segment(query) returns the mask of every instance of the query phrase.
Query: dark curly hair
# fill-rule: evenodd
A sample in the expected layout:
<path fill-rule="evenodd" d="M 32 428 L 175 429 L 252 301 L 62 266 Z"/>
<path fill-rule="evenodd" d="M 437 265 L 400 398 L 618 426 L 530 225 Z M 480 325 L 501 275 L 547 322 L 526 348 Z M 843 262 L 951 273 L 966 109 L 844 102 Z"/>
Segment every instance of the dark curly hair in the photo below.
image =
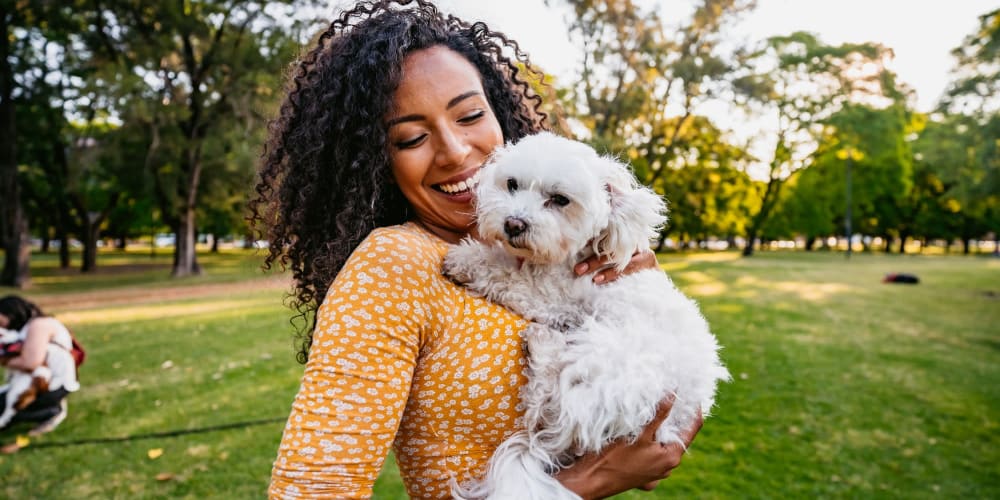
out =
<path fill-rule="evenodd" d="M 9 322 L 6 328 L 10 330 L 21 330 L 27 322 L 34 318 L 46 316 L 41 309 L 35 304 L 15 295 L 10 295 L 0 298 L 0 313 L 7 317 Z"/>
<path fill-rule="evenodd" d="M 515 42 L 479 22 L 470 24 L 440 11 L 426 0 L 365 1 L 342 13 L 318 38 L 316 44 L 293 67 L 278 117 L 271 122 L 248 218 L 259 236 L 268 240 L 269 250 L 263 266 L 266 271 L 275 266 L 291 269 L 296 286 L 289 304 L 300 313 L 302 342 L 298 360 L 305 363 L 311 343 L 317 308 L 350 254 L 374 228 L 403 223 L 411 217 L 409 204 L 392 181 L 385 117 L 389 115 L 393 95 L 400 83 L 402 62 L 410 52 L 434 46 L 444 46 L 462 55 L 479 71 L 486 96 L 499 123 L 505 141 L 514 141 L 546 127 L 546 114 L 540 110 L 542 99 L 532 91 L 527 79 L 542 79 Z"/>

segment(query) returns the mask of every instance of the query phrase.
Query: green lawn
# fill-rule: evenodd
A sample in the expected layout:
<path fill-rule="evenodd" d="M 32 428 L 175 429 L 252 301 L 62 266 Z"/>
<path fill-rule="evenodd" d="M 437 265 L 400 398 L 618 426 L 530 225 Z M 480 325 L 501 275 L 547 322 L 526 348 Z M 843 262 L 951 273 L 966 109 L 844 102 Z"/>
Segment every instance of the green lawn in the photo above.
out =
<path fill-rule="evenodd" d="M 724 347 L 723 355 L 735 379 L 721 388 L 717 410 L 705 425 L 681 467 L 653 493 L 629 493 L 619 498 L 871 498 L 1000 498 L 1000 260 L 986 257 L 857 255 L 846 263 L 842 254 L 764 253 L 747 260 L 730 253 L 661 256 L 664 268 L 686 292 L 697 298 Z M 158 255 L 151 266 L 142 266 L 149 254 L 126 254 L 100 261 L 106 270 L 87 278 L 56 270 L 49 258 L 38 259 L 35 284 L 25 296 L 61 305 L 51 311 L 67 322 L 89 350 L 81 375 L 84 389 L 70 397 L 70 414 L 63 426 L 14 455 L 0 456 L 0 498 L 262 498 L 283 424 L 302 369 L 295 361 L 289 314 L 282 306 L 283 288 L 253 277 L 256 257 L 239 251 L 201 257 L 208 276 L 178 282 L 167 280 L 170 256 Z M 277 421 L 211 432 L 71 446 L 57 444 L 77 440 L 149 434 L 268 419 Z M 73 306 L 73 293 L 117 287 L 126 292 L 105 303 L 92 301 Z M 376 498 L 402 498 L 397 472 L 389 467 L 376 487 Z M 883 273 L 900 271 L 917 273 L 923 282 L 916 286 L 880 284 Z M 189 297 L 168 291 L 181 285 L 236 283 Z M 23 427 L 0 434 L 0 442 L 12 442 Z"/>

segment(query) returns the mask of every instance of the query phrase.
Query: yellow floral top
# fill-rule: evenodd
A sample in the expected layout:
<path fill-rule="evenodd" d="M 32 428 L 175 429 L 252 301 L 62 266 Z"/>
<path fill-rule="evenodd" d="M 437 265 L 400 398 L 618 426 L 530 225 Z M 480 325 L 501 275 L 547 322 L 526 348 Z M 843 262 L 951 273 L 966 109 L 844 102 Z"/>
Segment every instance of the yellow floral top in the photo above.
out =
<path fill-rule="evenodd" d="M 412 498 L 448 498 L 452 478 L 460 482 L 482 475 L 493 450 L 518 427 L 523 411 L 517 394 L 526 381 L 520 335 L 527 322 L 505 309 L 470 294 L 444 277 L 439 270 L 448 245 L 413 223 L 375 230 L 358 246 L 336 278 L 320 308 L 309 359 L 286 426 L 273 470 L 269 492 L 270 498 L 368 498 L 391 444 L 407 491 Z"/>

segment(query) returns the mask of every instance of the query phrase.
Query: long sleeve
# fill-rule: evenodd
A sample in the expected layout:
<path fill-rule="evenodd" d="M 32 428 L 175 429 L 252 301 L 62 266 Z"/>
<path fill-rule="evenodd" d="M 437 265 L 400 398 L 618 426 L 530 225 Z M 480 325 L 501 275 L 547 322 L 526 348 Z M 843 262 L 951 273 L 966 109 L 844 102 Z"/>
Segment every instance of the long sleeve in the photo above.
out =
<path fill-rule="evenodd" d="M 285 429 L 272 474 L 269 496 L 273 498 L 368 498 L 396 433 L 407 400 L 429 313 L 419 293 L 429 276 L 409 263 L 423 256 L 391 236 L 376 231 L 357 248 L 332 285 L 319 311 L 309 359 Z"/>

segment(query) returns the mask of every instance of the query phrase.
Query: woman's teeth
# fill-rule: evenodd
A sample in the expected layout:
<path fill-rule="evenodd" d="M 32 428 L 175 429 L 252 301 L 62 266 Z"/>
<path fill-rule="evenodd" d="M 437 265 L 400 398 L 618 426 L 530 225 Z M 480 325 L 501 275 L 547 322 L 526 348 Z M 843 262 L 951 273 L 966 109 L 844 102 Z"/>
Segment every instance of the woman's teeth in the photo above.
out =
<path fill-rule="evenodd" d="M 439 184 L 438 188 L 442 191 L 449 194 L 458 194 L 474 188 L 478 185 L 481 171 L 477 171 L 475 175 L 467 179 L 454 184 Z"/>

